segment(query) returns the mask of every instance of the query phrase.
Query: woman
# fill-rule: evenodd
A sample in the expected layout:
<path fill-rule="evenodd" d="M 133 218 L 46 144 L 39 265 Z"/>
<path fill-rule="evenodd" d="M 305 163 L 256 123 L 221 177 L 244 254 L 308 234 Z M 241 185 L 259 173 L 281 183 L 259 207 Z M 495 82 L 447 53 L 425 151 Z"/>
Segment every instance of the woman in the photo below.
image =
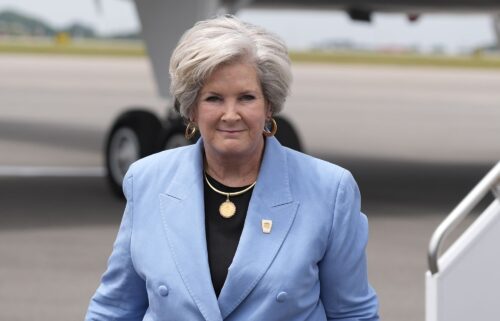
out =
<path fill-rule="evenodd" d="M 378 320 L 376 295 L 367 280 L 365 250 L 368 235 L 366 218 L 360 211 L 360 195 L 354 180 L 349 172 L 339 167 L 283 147 L 273 136 L 277 127 L 271 116 L 281 111 L 291 83 L 291 68 L 285 45 L 273 35 L 258 27 L 244 23 L 233 17 L 224 16 L 198 23 L 182 37 L 171 59 L 172 92 L 180 112 L 189 122 L 186 131 L 188 138 L 198 130 L 202 138 L 194 145 L 162 152 L 133 163 L 126 176 L 123 186 L 127 201 L 124 217 L 105 273 L 88 309 L 86 320 L 235 320 L 312 320 Z"/>

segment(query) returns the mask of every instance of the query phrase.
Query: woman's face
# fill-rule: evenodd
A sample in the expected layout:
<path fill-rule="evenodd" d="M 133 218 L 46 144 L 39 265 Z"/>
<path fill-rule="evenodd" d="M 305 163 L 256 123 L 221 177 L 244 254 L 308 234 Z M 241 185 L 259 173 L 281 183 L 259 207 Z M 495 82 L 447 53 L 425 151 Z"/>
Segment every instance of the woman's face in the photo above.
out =
<path fill-rule="evenodd" d="M 215 70 L 206 81 L 199 94 L 193 118 L 197 124 L 204 142 L 205 151 L 217 157 L 225 157 L 229 158 L 250 156 L 261 152 L 264 144 L 262 132 L 267 118 L 271 116 L 270 110 L 262 91 L 255 67 L 248 63 L 242 62 L 234 62 L 234 63 L 222 65 Z"/>

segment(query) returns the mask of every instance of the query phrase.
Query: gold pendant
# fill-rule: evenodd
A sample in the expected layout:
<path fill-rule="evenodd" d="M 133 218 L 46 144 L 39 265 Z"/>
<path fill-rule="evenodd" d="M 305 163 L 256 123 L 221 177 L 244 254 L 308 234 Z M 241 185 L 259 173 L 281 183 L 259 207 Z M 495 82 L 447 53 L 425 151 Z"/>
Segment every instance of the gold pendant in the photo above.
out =
<path fill-rule="evenodd" d="M 226 218 L 230 218 L 235 215 L 236 211 L 236 207 L 235 204 L 228 199 L 222 203 L 221 204 L 219 208 L 219 212 L 222 217 Z"/>

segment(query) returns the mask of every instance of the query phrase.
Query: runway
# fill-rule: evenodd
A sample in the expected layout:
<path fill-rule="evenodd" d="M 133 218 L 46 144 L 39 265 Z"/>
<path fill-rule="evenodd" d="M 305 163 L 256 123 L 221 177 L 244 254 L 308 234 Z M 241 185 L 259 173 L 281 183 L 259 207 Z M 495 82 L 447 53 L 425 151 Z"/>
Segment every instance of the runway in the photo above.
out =
<path fill-rule="evenodd" d="M 297 127 L 308 153 L 334 159 L 344 156 L 367 159 L 394 160 L 439 163 L 491 163 L 500 158 L 500 123 L 499 92 L 500 75 L 499 71 L 413 67 L 309 65 L 297 64 L 293 69 L 294 79 L 291 96 L 287 101 L 284 113 Z M 113 120 L 121 111 L 133 107 L 145 108 L 161 115 L 165 115 L 167 103 L 158 98 L 147 60 L 140 58 L 83 58 L 59 56 L 24 56 L 2 55 L 0 61 L 1 76 L 0 81 L 0 150 L 16 151 L 0 154 L 0 165 L 93 166 L 99 166 L 103 163 L 101 150 L 105 134 Z"/>
<path fill-rule="evenodd" d="M 380 67 L 297 65 L 294 69 L 293 93 L 286 106 L 287 115 L 299 128 L 308 152 L 347 167 L 354 173 L 363 194 L 363 210 L 370 220 L 370 240 L 368 251 L 370 280 L 380 296 L 382 320 L 390 321 L 419 321 L 424 319 L 424 278 L 427 244 L 434 228 L 500 157 L 500 111 L 499 72 L 465 70 Z M 9 177 L 5 174 L 0 180 L 0 320 L 81 320 L 110 253 L 123 208 L 122 201 L 113 197 L 100 175 L 72 177 Z M 147 61 L 140 59 L 83 58 L 0 55 L 0 166 L 58 166 L 80 168 L 99 168 L 103 162 L 101 152 L 104 135 L 112 119 L 127 106 L 143 105 L 160 114 L 164 113 L 165 103 L 156 97 Z"/>

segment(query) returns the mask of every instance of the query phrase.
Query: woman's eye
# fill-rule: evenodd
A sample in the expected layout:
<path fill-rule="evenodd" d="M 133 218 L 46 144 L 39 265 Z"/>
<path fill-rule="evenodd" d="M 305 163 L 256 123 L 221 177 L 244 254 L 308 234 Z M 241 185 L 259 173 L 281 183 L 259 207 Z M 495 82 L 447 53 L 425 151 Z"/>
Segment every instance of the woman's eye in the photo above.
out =
<path fill-rule="evenodd" d="M 220 98 L 216 96 L 210 96 L 205 99 L 208 102 L 216 102 L 220 100 Z"/>
<path fill-rule="evenodd" d="M 242 95 L 240 99 L 244 101 L 250 101 L 255 99 L 255 96 L 251 95 Z"/>

